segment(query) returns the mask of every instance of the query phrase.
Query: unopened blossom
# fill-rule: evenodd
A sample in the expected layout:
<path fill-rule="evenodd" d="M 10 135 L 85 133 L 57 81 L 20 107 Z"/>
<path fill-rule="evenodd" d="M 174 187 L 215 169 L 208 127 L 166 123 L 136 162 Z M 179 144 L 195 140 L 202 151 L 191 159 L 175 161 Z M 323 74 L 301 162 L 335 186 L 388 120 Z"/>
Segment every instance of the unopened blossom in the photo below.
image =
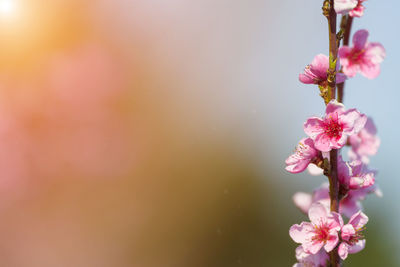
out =
<path fill-rule="evenodd" d="M 335 248 L 339 241 L 338 233 L 342 227 L 343 223 L 341 216 L 335 212 L 329 212 L 325 206 L 319 203 L 314 203 L 309 210 L 308 215 L 311 222 L 302 222 L 300 225 L 296 224 L 291 227 L 289 233 L 291 237 L 296 243 L 300 243 L 306 253 L 313 254 L 318 253 L 323 246 L 326 252 L 330 252 Z"/>
<path fill-rule="evenodd" d="M 341 230 L 341 239 L 342 241 L 338 249 L 338 254 L 343 260 L 346 259 L 349 253 L 352 254 L 356 253 L 364 249 L 365 245 L 365 241 L 364 237 L 362 233 L 364 229 L 364 227 L 368 221 L 368 217 L 363 213 L 359 211 L 350 218 L 348 224 L 344 225 Z"/>
<path fill-rule="evenodd" d="M 346 14 L 350 11 L 357 7 L 358 1 L 359 0 L 334 0 L 334 8 L 337 14 Z"/>
<path fill-rule="evenodd" d="M 368 157 L 376 154 L 380 145 L 380 140 L 377 135 L 377 130 L 372 119 L 368 118 L 366 123 L 363 129 L 357 134 L 353 135 L 349 137 L 349 142 L 351 146 L 351 150 L 349 150 L 349 157 L 354 160 L 359 158 L 363 163 L 368 164 L 370 159 Z"/>
<path fill-rule="evenodd" d="M 335 100 L 331 100 L 326 107 L 326 115 L 322 118 L 312 117 L 307 120 L 304 125 L 304 131 L 310 138 L 314 140 L 314 144 L 315 148 L 323 152 L 328 152 L 333 149 L 339 149 L 345 145 L 349 136 L 356 134 L 364 127 L 367 117 L 355 109 L 346 110 L 343 104 L 339 103 Z"/>
<path fill-rule="evenodd" d="M 328 260 L 329 260 L 329 256 L 324 250 L 320 250 L 318 253 L 314 254 L 310 254 L 304 251 L 303 247 L 301 246 L 300 246 L 296 248 L 296 258 L 298 262 L 292 267 L 325 267 Z"/>
<path fill-rule="evenodd" d="M 299 79 L 302 83 L 309 84 L 317 84 L 326 88 L 327 84 L 327 72 L 329 68 L 329 59 L 325 54 L 320 54 L 315 56 L 311 64 L 306 66 L 303 73 L 299 74 Z M 336 77 L 336 83 L 341 83 L 346 80 L 346 76 L 342 73 L 337 72 Z M 339 64 L 337 64 L 337 71 L 339 71 Z"/>
<path fill-rule="evenodd" d="M 298 173 L 304 171 L 310 163 L 318 157 L 318 150 L 315 149 L 313 140 L 309 138 L 303 138 L 299 143 L 296 148 L 295 153 L 290 156 L 289 156 L 285 162 L 287 166 L 286 165 L 286 170 L 292 173 Z"/>
<path fill-rule="evenodd" d="M 362 17 L 364 12 L 365 8 L 363 5 L 363 2 L 367 1 L 365 0 L 358 0 L 357 6 L 352 10 L 349 13 L 350 16 L 353 17 Z"/>
<path fill-rule="evenodd" d="M 338 54 L 340 58 L 342 65 L 344 74 L 349 77 L 354 77 L 358 71 L 367 78 L 371 79 L 375 78 L 379 75 L 380 71 L 380 63 L 382 62 L 386 55 L 385 49 L 380 43 L 367 41 L 369 34 L 367 30 L 358 30 L 353 36 L 353 47 L 345 46 L 339 48 Z"/>

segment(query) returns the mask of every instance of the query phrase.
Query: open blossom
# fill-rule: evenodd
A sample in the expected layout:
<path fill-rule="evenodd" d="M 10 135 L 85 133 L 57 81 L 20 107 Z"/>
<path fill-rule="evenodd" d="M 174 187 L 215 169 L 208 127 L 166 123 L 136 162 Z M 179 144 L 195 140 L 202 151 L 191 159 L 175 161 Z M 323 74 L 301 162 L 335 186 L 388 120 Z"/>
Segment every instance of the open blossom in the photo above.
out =
<path fill-rule="evenodd" d="M 350 11 L 357 7 L 358 1 L 359 0 L 334 0 L 334 8 L 337 14 L 346 14 Z"/>
<path fill-rule="evenodd" d="M 306 66 L 303 73 L 299 75 L 299 79 L 302 83 L 309 84 L 317 84 L 325 87 L 327 84 L 327 73 L 329 66 L 329 59 L 325 54 L 320 54 L 315 56 L 311 64 Z M 337 72 L 336 76 L 336 83 L 341 83 L 346 80 L 346 76 L 342 73 Z M 339 70 L 339 64 L 337 64 L 337 71 Z"/>
<path fill-rule="evenodd" d="M 376 136 L 377 130 L 372 119 L 368 118 L 366 123 L 363 129 L 357 134 L 349 137 L 349 142 L 351 146 L 351 150 L 349 150 L 349 157 L 354 160 L 359 158 L 363 163 L 368 164 L 369 160 L 368 156 L 371 156 L 376 154 L 380 145 L 380 139 Z"/>
<path fill-rule="evenodd" d="M 289 233 L 291 237 L 296 243 L 300 243 L 307 254 L 317 254 L 323 246 L 326 252 L 332 251 L 335 248 L 339 241 L 338 233 L 342 227 L 343 223 L 341 216 L 335 212 L 329 212 L 325 206 L 319 203 L 313 204 L 309 210 L 308 215 L 311 222 L 302 222 L 300 225 L 296 224 L 291 227 Z"/>
<path fill-rule="evenodd" d="M 343 260 L 347 258 L 348 253 L 353 254 L 358 252 L 362 250 L 365 246 L 365 240 L 362 232 L 366 223 L 368 222 L 368 218 L 363 212 L 359 211 L 351 217 L 348 223 L 342 227 L 341 231 L 341 235 L 342 243 L 339 245 L 338 252 L 339 255 Z"/>
<path fill-rule="evenodd" d="M 340 202 L 339 209 L 339 213 L 349 218 L 355 213 L 363 209 L 361 201 L 365 199 L 367 195 L 373 193 L 379 197 L 382 197 L 382 193 L 378 186 L 375 184 L 369 187 L 353 190 L 348 191 L 348 193 L 344 196 Z M 329 187 L 328 183 L 324 183 L 318 188 L 313 191 L 312 194 L 303 192 L 298 192 L 294 194 L 293 199 L 294 204 L 304 213 L 307 214 L 310 208 L 313 204 L 318 202 L 323 204 L 328 210 L 330 206 Z"/>
<path fill-rule="evenodd" d="M 314 254 L 310 254 L 304 251 L 303 247 L 301 246 L 300 246 L 296 248 L 296 258 L 298 262 L 292 267 L 325 267 L 328 260 L 329 260 L 329 256 L 324 250 L 320 250 L 318 253 Z"/>
<path fill-rule="evenodd" d="M 346 110 L 343 104 L 339 103 L 335 100 L 333 100 L 326 106 L 326 114 L 324 118 L 312 117 L 307 120 L 304 125 L 304 131 L 310 138 L 314 140 L 314 144 L 315 148 L 323 152 L 328 152 L 332 149 L 339 149 L 345 145 L 348 137 L 359 132 L 365 125 L 367 117 L 355 109 Z"/>
<path fill-rule="evenodd" d="M 313 160 L 317 158 L 318 154 L 318 150 L 315 149 L 313 140 L 309 138 L 305 138 L 301 140 L 300 141 L 296 148 L 295 153 L 288 157 L 286 161 L 286 170 L 292 173 L 298 173 L 304 171 L 307 167 Z"/>
<path fill-rule="evenodd" d="M 380 71 L 380 64 L 383 60 L 385 58 L 386 54 L 384 47 L 379 43 L 373 42 L 369 43 L 367 40 L 369 34 L 367 30 L 358 30 L 353 36 L 353 47 L 346 46 L 340 47 L 338 53 L 343 67 L 343 71 L 345 75 L 349 77 L 354 77 L 358 71 L 367 78 L 371 79 L 375 78 L 379 75 Z"/>
<path fill-rule="evenodd" d="M 365 7 L 363 6 L 363 2 L 367 1 L 365 0 L 358 0 L 358 4 L 357 5 L 354 9 L 349 12 L 349 15 L 352 17 L 362 17 L 364 12 Z"/>
<path fill-rule="evenodd" d="M 375 171 L 369 171 L 366 167 L 361 161 L 357 160 L 353 161 L 349 163 L 342 160 L 341 157 L 338 157 L 338 178 L 341 186 L 349 190 L 365 188 L 372 186 L 375 182 Z"/>

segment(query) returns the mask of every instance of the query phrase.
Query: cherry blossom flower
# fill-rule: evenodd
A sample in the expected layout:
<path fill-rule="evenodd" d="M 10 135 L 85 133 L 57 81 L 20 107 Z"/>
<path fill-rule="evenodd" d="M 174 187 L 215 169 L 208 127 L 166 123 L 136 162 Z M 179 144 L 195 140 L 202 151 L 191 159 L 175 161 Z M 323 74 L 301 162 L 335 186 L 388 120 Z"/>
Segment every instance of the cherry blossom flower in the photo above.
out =
<path fill-rule="evenodd" d="M 350 11 L 357 7 L 358 1 L 359 0 L 335 0 L 334 3 L 334 8 L 337 14 L 346 14 Z"/>
<path fill-rule="evenodd" d="M 304 125 L 304 131 L 310 138 L 314 140 L 314 144 L 315 148 L 323 152 L 328 152 L 332 149 L 337 149 L 343 147 L 346 143 L 348 137 L 359 132 L 365 125 L 367 117 L 355 109 L 350 109 L 346 111 L 344 105 L 333 100 L 326 106 L 326 114 L 324 118 L 312 117 L 307 120 Z"/>
<path fill-rule="evenodd" d="M 320 54 L 315 56 L 311 64 L 306 66 L 303 73 L 299 74 L 299 79 L 302 83 L 307 84 L 317 84 L 324 87 L 327 86 L 327 73 L 329 66 L 329 59 L 325 54 Z M 346 80 L 346 76 L 342 73 L 337 72 L 336 76 L 336 83 L 341 83 Z M 340 67 L 337 63 L 337 71 L 338 71 Z"/>
<path fill-rule="evenodd" d="M 375 171 L 369 171 L 366 167 L 361 161 L 357 160 L 353 161 L 349 163 L 345 162 L 338 156 L 338 178 L 341 186 L 349 190 L 365 188 L 372 186 L 375 182 Z"/>
<path fill-rule="evenodd" d="M 343 221 L 339 213 L 328 211 L 325 206 L 320 203 L 314 203 L 309 210 L 308 215 L 311 222 L 302 222 L 300 225 L 296 224 L 291 227 L 289 233 L 291 237 L 296 243 L 300 243 L 306 253 L 315 254 L 319 252 L 322 247 L 324 247 L 325 251 L 329 252 L 335 248 L 339 241 L 338 233 L 343 225 Z"/>
<path fill-rule="evenodd" d="M 288 157 L 286 161 L 286 170 L 292 173 L 298 173 L 304 171 L 310 163 L 311 162 L 317 158 L 318 154 L 318 150 L 315 149 L 313 140 L 309 138 L 303 138 L 299 143 L 296 148 L 295 153 Z"/>
<path fill-rule="evenodd" d="M 310 254 L 304 251 L 303 247 L 299 245 L 296 249 L 296 258 L 299 262 L 292 266 L 295 267 L 321 267 L 326 266 L 326 262 L 329 260 L 329 256 L 324 250 L 320 250 L 318 253 L 314 254 Z"/>
<path fill-rule="evenodd" d="M 362 17 L 365 9 L 365 7 L 361 4 L 367 0 L 358 0 L 357 6 L 352 10 L 349 13 L 350 16 L 353 17 Z"/>
<path fill-rule="evenodd" d="M 351 217 L 348 223 L 342 227 L 341 232 L 341 238 L 343 242 L 339 245 L 338 252 L 339 255 L 343 260 L 347 258 L 348 253 L 353 254 L 358 252 L 365 248 L 365 242 L 366 242 L 362 233 L 365 225 L 368 221 L 368 217 L 363 213 L 359 211 Z"/>
<path fill-rule="evenodd" d="M 340 202 L 339 207 L 339 213 L 349 218 L 355 213 L 363 209 L 361 201 L 365 199 L 368 194 L 374 194 L 381 198 L 383 194 L 376 183 L 372 186 L 355 190 L 351 190 L 344 196 Z M 323 205 L 328 209 L 330 208 L 329 185 L 328 183 L 324 183 L 316 189 L 311 193 L 299 192 L 295 193 L 292 198 L 294 203 L 303 213 L 307 214 L 312 204 L 319 202 Z"/>
<path fill-rule="evenodd" d="M 380 64 L 383 60 L 385 58 L 386 54 L 384 47 L 379 43 L 374 42 L 372 43 L 366 42 L 369 34 L 367 30 L 358 30 L 353 36 L 353 47 L 345 46 L 341 47 L 338 54 L 340 58 L 343 68 L 343 73 L 349 77 L 354 77 L 358 71 L 367 78 L 371 79 L 375 78 L 379 75 L 380 71 Z"/>
<path fill-rule="evenodd" d="M 366 123 L 364 127 L 357 135 L 353 135 L 349 137 L 349 142 L 352 148 L 349 152 L 349 157 L 354 160 L 357 159 L 361 160 L 363 163 L 368 164 L 369 160 L 368 156 L 371 156 L 376 154 L 380 145 L 380 139 L 376 136 L 377 130 L 372 119 L 368 118 Z"/>

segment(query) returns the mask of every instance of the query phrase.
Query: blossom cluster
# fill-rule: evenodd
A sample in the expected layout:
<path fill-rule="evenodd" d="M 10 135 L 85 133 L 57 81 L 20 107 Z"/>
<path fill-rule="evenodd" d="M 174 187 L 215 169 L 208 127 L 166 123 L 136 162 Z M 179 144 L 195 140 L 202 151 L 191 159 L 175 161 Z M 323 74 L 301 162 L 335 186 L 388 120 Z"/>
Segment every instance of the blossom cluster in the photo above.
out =
<path fill-rule="evenodd" d="M 375 182 L 376 171 L 368 168 L 369 158 L 377 153 L 380 143 L 376 127 L 372 119 L 354 108 L 346 109 L 344 105 L 333 98 L 327 103 L 324 117 L 309 117 L 304 124 L 304 130 L 306 137 L 300 140 L 295 151 L 286 161 L 286 171 L 293 173 L 299 173 L 307 170 L 313 175 L 330 175 L 330 151 L 339 150 L 336 162 L 337 171 L 339 207 L 337 211 L 330 211 L 331 197 L 329 191 L 329 184 L 325 183 L 311 193 L 298 192 L 293 197 L 294 204 L 304 213 L 308 215 L 310 222 L 304 222 L 291 226 L 289 233 L 291 238 L 300 245 L 296 250 L 296 257 L 298 261 L 294 266 L 298 267 L 307 266 L 321 267 L 328 266 L 330 252 L 336 249 L 339 256 L 343 261 L 348 255 L 361 251 L 365 246 L 366 241 L 363 233 L 369 218 L 363 213 L 362 201 L 370 194 L 383 195 Z M 369 79 L 376 78 L 380 72 L 380 64 L 385 57 L 385 50 L 380 43 L 368 42 L 368 30 L 359 30 L 352 36 L 353 46 L 343 46 L 338 49 L 338 58 L 336 66 L 336 84 L 340 84 L 353 77 L 358 73 Z M 319 53 L 299 76 L 300 83 L 309 84 L 314 84 L 323 89 L 329 86 L 328 78 L 329 60 L 328 56 Z M 347 18 L 352 17 L 361 17 L 364 12 L 363 0 L 334 0 L 334 6 L 335 12 Z M 343 158 L 340 152 L 343 147 L 348 147 L 347 160 Z M 348 222 L 344 223 L 343 217 L 347 218 Z"/>

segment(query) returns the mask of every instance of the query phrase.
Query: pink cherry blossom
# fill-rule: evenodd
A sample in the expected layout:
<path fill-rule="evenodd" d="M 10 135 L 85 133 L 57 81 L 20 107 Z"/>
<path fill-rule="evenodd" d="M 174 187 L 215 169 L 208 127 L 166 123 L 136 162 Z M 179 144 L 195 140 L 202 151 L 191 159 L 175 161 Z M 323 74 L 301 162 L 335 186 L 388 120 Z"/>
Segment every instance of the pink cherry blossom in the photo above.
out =
<path fill-rule="evenodd" d="M 338 178 L 341 186 L 349 190 L 365 188 L 372 186 L 375 182 L 375 171 L 369 171 L 366 167 L 360 160 L 356 160 L 349 163 L 341 161 L 341 156 L 338 159 Z"/>
<path fill-rule="evenodd" d="M 365 240 L 362 232 L 366 223 L 368 222 L 368 218 L 363 212 L 359 211 L 351 217 L 348 223 L 342 227 L 341 231 L 341 235 L 342 243 L 339 245 L 338 252 L 339 255 L 343 260 L 347 258 L 348 254 L 349 253 L 353 254 L 358 252 L 362 250 L 365 246 Z"/>
<path fill-rule="evenodd" d="M 363 129 L 357 134 L 349 137 L 349 142 L 352 148 L 349 152 L 349 157 L 354 160 L 359 158 L 363 163 L 368 164 L 369 160 L 368 156 L 371 156 L 376 154 L 380 145 L 380 139 L 376 136 L 377 131 L 372 119 L 369 117 Z"/>
<path fill-rule="evenodd" d="M 350 11 L 354 9 L 357 5 L 358 4 L 358 0 L 334 0 L 334 8 L 337 14 L 346 14 Z"/>
<path fill-rule="evenodd" d="M 343 67 L 343 71 L 345 75 L 349 77 L 354 77 L 358 71 L 367 78 L 371 79 L 375 78 L 379 75 L 380 71 L 380 64 L 383 60 L 385 58 L 386 54 L 384 47 L 379 43 L 372 43 L 366 42 L 369 34 L 367 30 L 358 30 L 353 36 L 353 47 L 345 46 L 341 47 L 338 54 L 340 58 Z"/>
<path fill-rule="evenodd" d="M 339 149 L 345 145 L 348 137 L 359 132 L 365 125 L 367 117 L 355 109 L 350 109 L 346 111 L 344 105 L 333 100 L 326 106 L 326 114 L 324 118 L 312 117 L 307 120 L 304 125 L 304 131 L 310 138 L 314 140 L 314 144 L 315 148 L 323 152 L 328 152 L 332 149 Z"/>
<path fill-rule="evenodd" d="M 304 171 L 310 163 L 311 162 L 317 158 L 318 154 L 318 150 L 315 149 L 313 140 L 309 138 L 303 138 L 299 143 L 296 148 L 295 153 L 288 157 L 286 161 L 286 170 L 292 173 L 298 173 Z"/>
<path fill-rule="evenodd" d="M 317 84 L 325 87 L 327 84 L 327 73 L 329 66 L 329 59 L 325 54 L 320 54 L 315 56 L 311 64 L 306 66 L 303 73 L 299 75 L 299 79 L 302 83 L 309 84 Z M 337 72 L 336 76 L 336 82 L 341 83 L 346 80 L 346 76 L 342 73 Z M 337 71 L 338 71 L 340 67 L 337 63 Z"/>
<path fill-rule="evenodd" d="M 375 184 L 372 186 L 368 187 L 354 190 L 350 190 L 342 199 L 339 206 L 339 213 L 349 218 L 355 213 L 363 209 L 361 201 L 365 199 L 367 195 L 373 193 L 379 197 L 381 197 L 382 193 L 378 186 Z M 303 192 L 298 192 L 293 195 L 293 202 L 303 213 L 307 214 L 310 208 L 313 204 L 318 202 L 323 205 L 324 205 L 328 210 L 330 206 L 329 187 L 328 183 L 324 183 L 312 192 L 312 194 Z"/>
<path fill-rule="evenodd" d="M 329 256 L 324 250 L 320 250 L 318 253 L 314 254 L 310 254 L 306 252 L 305 251 L 302 246 L 298 246 L 296 249 L 296 258 L 299 262 L 292 266 L 295 267 L 322 267 L 326 266 L 326 262 L 329 260 Z"/>
<path fill-rule="evenodd" d="M 296 224 L 291 227 L 289 233 L 291 237 L 296 243 L 300 243 L 306 253 L 315 254 L 319 252 L 322 247 L 324 247 L 325 251 L 329 252 L 334 249 L 339 241 L 338 233 L 343 225 L 343 221 L 339 213 L 333 212 L 329 212 L 325 206 L 320 203 L 314 203 L 309 210 L 308 215 L 311 222 L 302 222 L 300 225 Z"/>
<path fill-rule="evenodd" d="M 367 0 L 358 0 L 358 4 L 357 5 L 354 9 L 349 12 L 349 15 L 352 17 L 362 17 L 364 12 L 365 7 L 361 4 Z"/>

